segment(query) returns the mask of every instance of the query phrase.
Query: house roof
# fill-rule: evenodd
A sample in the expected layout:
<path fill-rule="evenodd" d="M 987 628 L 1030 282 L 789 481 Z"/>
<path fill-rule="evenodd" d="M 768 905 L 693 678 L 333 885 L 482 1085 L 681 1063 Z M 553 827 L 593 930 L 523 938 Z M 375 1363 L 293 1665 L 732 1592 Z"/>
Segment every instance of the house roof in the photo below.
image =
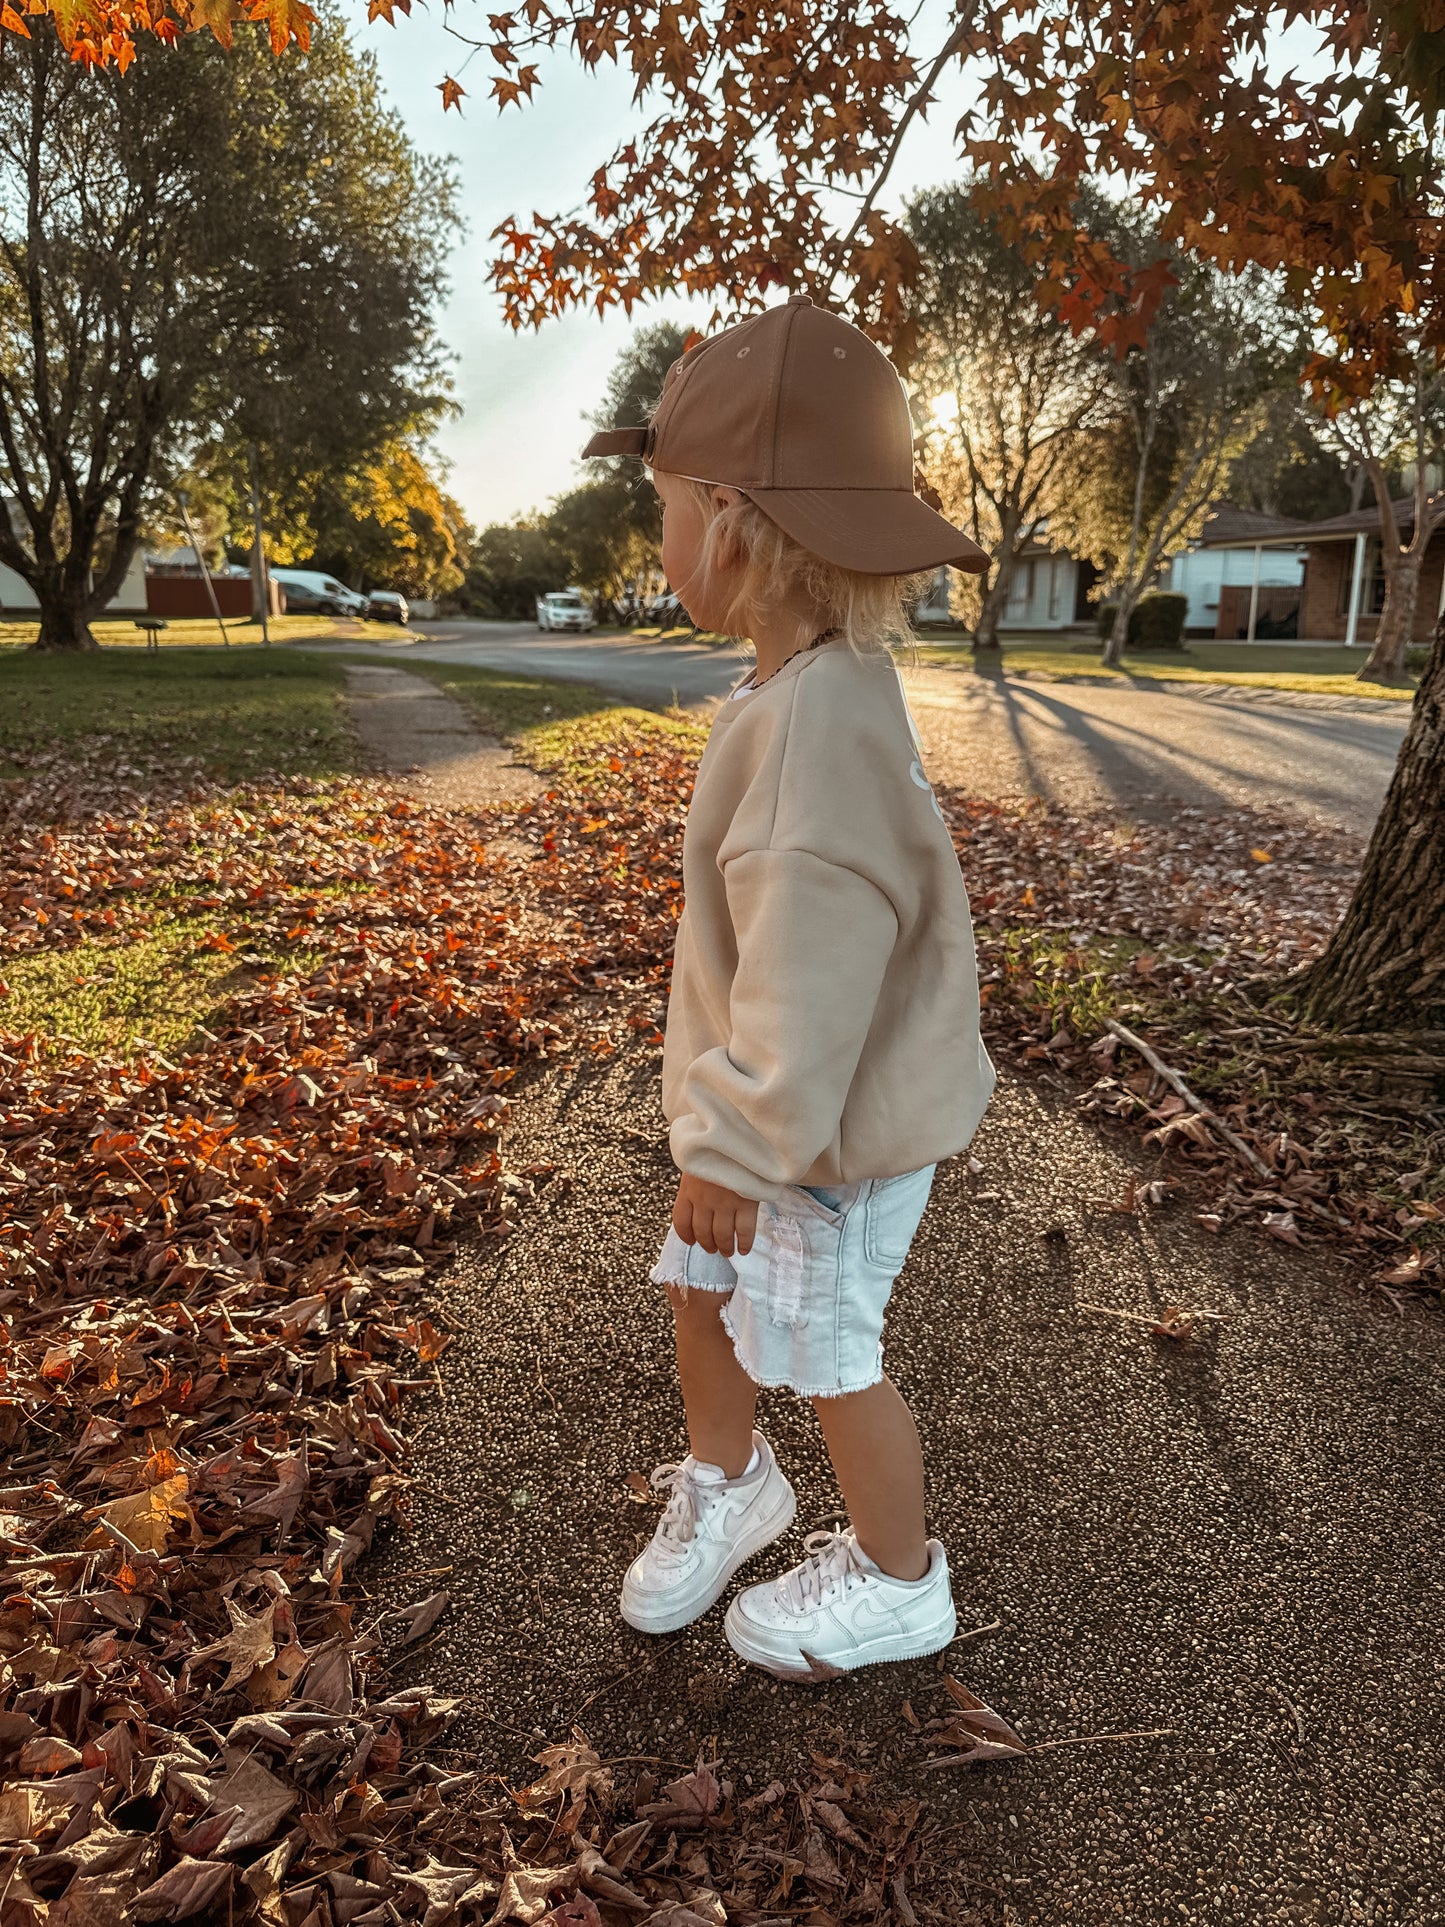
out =
<path fill-rule="evenodd" d="M 1378 534 L 1379 518 L 1377 506 L 1372 501 L 1369 506 L 1334 517 L 1315 521 L 1284 521 L 1277 518 L 1256 518 L 1272 525 L 1270 530 L 1229 537 L 1215 534 L 1212 524 L 1206 526 L 1200 542 L 1203 547 L 1244 546 L 1295 546 L 1352 540 L 1357 534 Z M 1400 498 L 1392 504 L 1402 533 L 1413 529 L 1414 511 L 1413 498 Z"/>
<path fill-rule="evenodd" d="M 1325 526 L 1309 524 L 1303 525 L 1291 520 L 1236 506 L 1225 500 L 1214 505 L 1194 546 L 1211 548 L 1252 547 L 1259 543 L 1297 545 L 1306 539 L 1297 533 L 1301 527 Z M 1045 532 L 1044 536 L 1032 539 L 1018 551 L 1020 560 L 1068 551 L 1052 549 Z"/>
<path fill-rule="evenodd" d="M 1217 548 L 1222 547 L 1252 546 L 1263 541 L 1294 540 L 1293 532 L 1299 525 L 1292 520 L 1236 506 L 1228 501 L 1221 501 L 1213 505 L 1197 541 L 1197 546 Z"/>

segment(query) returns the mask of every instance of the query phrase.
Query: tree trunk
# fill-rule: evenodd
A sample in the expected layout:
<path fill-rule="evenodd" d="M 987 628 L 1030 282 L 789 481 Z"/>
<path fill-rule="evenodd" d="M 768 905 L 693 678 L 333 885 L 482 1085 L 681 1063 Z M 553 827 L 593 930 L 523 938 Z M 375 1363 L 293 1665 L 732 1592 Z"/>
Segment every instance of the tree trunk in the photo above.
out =
<path fill-rule="evenodd" d="M 40 611 L 40 629 L 34 646 L 36 650 L 47 652 L 79 652 L 96 650 L 99 646 L 90 628 L 90 620 L 93 606 L 88 584 L 82 586 L 58 571 L 56 579 L 37 583 L 35 591 Z"/>
<path fill-rule="evenodd" d="M 1413 714 L 1352 900 L 1324 955 L 1296 980 L 1302 1009 L 1313 1020 L 1337 1029 L 1403 1031 L 1445 1028 L 1445 624 L 1438 623 L 1432 653 L 1413 705 Z"/>
<path fill-rule="evenodd" d="M 1115 598 L 1115 616 L 1112 632 L 1102 645 L 1101 660 L 1104 665 L 1114 667 L 1119 665 L 1127 643 L 1131 618 L 1142 592 L 1138 587 L 1127 593 L 1120 591 Z"/>
<path fill-rule="evenodd" d="M 1357 673 L 1357 680 L 1393 682 L 1403 677 L 1405 652 L 1413 640 L 1424 550 L 1412 542 L 1411 547 L 1402 551 L 1388 564 L 1385 597 L 1373 645 L 1368 658 Z"/>
<path fill-rule="evenodd" d="M 1000 512 L 1000 539 L 996 553 L 996 565 L 992 579 L 983 593 L 979 618 L 973 640 L 974 654 L 1000 652 L 999 622 L 1008 602 L 1018 561 L 1016 552 L 1020 530 L 1016 508 L 1009 502 Z"/>
<path fill-rule="evenodd" d="M 975 654 L 999 652 L 1001 647 L 998 625 L 1008 600 L 1013 572 L 1012 559 L 1001 551 L 993 580 L 983 593 L 979 619 L 976 627 L 972 646 Z"/>

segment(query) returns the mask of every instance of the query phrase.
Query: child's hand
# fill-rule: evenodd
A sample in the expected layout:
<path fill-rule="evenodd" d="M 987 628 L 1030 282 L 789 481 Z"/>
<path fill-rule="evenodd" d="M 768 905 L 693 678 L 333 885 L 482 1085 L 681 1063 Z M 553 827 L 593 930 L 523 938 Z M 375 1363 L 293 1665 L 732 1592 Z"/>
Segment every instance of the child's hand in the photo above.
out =
<path fill-rule="evenodd" d="M 680 1180 L 672 1216 L 674 1229 L 685 1244 L 700 1244 L 705 1251 L 730 1257 L 749 1253 L 754 1241 L 758 1211 L 757 1203 L 720 1185 L 684 1173 Z"/>

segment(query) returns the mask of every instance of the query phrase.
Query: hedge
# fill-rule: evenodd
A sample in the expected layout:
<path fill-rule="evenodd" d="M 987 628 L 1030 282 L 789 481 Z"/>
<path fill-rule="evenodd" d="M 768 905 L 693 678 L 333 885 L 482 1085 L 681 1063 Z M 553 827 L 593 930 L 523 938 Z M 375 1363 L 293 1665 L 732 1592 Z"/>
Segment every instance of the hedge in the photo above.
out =
<path fill-rule="evenodd" d="M 1177 649 L 1184 647 L 1184 628 L 1188 605 L 1186 595 L 1168 592 L 1152 592 L 1141 597 L 1130 616 L 1126 645 L 1130 651 L 1145 650 Z M 1106 602 L 1098 606 L 1096 621 L 1097 635 L 1106 642 L 1112 633 L 1118 604 Z"/>

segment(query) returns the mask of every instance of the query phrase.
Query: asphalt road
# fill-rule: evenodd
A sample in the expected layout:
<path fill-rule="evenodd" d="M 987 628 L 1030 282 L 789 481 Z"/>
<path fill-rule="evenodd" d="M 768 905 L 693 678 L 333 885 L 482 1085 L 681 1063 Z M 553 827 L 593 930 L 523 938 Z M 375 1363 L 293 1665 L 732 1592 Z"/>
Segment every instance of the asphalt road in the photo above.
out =
<path fill-rule="evenodd" d="M 1074 807 L 1110 806 L 1128 814 L 1166 817 L 1179 803 L 1223 811 L 1238 807 L 1294 814 L 1366 834 L 1378 812 L 1408 719 L 1408 705 L 1376 699 L 1319 697 L 1205 684 L 1055 682 L 1013 674 L 982 675 L 964 663 L 907 670 L 908 691 L 934 780 L 990 796 L 1031 795 Z M 708 705 L 724 695 L 740 672 L 742 657 L 730 650 L 703 644 L 540 634 L 531 625 L 456 621 L 420 625 L 421 641 L 378 646 L 387 659 L 453 661 L 590 682 L 638 701 Z"/>

